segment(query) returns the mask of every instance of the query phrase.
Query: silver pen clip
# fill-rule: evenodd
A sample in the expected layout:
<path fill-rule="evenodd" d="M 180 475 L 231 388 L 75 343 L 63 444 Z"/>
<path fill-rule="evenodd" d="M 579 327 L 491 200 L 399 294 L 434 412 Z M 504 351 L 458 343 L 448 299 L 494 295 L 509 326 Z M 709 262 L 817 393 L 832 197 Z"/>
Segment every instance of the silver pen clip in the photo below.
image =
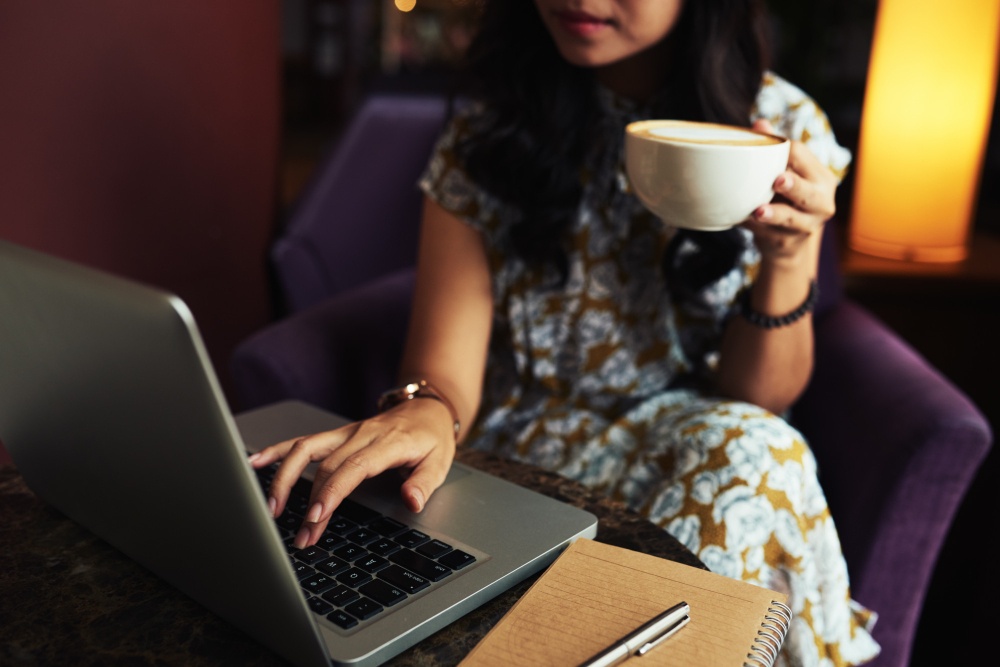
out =
<path fill-rule="evenodd" d="M 646 643 L 637 650 L 636 655 L 643 656 L 650 650 L 672 636 L 690 621 L 690 616 L 686 615 L 679 620 L 664 631 L 662 635 Z"/>
<path fill-rule="evenodd" d="M 582 663 L 577 667 L 612 667 L 626 660 L 633 655 L 642 655 L 678 631 L 690 620 L 689 615 L 690 608 L 684 601 L 663 612 L 599 653 Z"/>

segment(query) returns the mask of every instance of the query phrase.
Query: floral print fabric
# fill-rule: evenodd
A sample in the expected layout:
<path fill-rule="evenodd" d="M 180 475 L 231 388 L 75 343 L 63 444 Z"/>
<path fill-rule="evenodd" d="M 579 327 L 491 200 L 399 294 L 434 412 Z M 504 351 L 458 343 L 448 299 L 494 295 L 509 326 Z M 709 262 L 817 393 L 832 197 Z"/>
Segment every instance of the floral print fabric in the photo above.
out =
<path fill-rule="evenodd" d="M 867 631 L 875 616 L 850 600 L 846 567 L 810 452 L 802 436 L 781 419 L 755 406 L 709 397 L 722 329 L 739 293 L 751 285 L 760 258 L 747 231 L 743 233 L 744 251 L 730 272 L 698 293 L 678 300 L 663 277 L 659 261 L 675 230 L 648 212 L 631 192 L 624 169 L 623 140 L 625 124 L 648 117 L 641 109 L 603 89 L 599 92 L 604 124 L 584 167 L 583 195 L 568 236 L 569 272 L 562 288 L 552 270 L 537 270 L 524 264 L 512 250 L 508 232 L 521 216 L 516 208 L 495 198 L 470 180 L 453 149 L 477 110 L 474 106 L 457 115 L 440 140 L 420 184 L 427 195 L 482 234 L 489 258 L 494 300 L 493 332 L 479 417 L 469 437 L 469 445 L 553 470 L 618 498 L 679 538 L 714 571 L 788 593 L 795 619 L 780 656 L 781 665 L 858 665 L 876 656 L 879 648 Z M 765 78 L 751 118 L 768 118 L 779 133 L 802 141 L 839 176 L 844 173 L 851 155 L 836 143 L 824 114 L 802 91 L 770 73 Z"/>

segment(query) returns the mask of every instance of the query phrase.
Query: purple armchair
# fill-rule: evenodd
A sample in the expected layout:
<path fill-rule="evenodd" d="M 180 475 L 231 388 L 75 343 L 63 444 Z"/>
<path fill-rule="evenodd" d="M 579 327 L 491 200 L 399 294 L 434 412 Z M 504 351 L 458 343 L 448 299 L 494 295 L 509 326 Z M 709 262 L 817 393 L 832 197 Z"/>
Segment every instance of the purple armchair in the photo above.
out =
<path fill-rule="evenodd" d="M 821 300 L 816 311 L 816 366 L 811 385 L 793 410 L 793 422 L 808 437 L 819 463 L 821 479 L 840 533 L 856 599 L 881 614 L 874 634 L 884 650 L 874 665 L 898 667 L 906 666 L 933 566 L 955 512 L 991 442 L 990 427 L 974 405 L 920 356 L 863 309 L 841 297 L 832 225 L 828 225 L 820 271 Z M 394 384 L 409 313 L 420 202 L 416 182 L 445 119 L 446 102 L 438 98 L 378 97 L 368 100 L 304 197 L 284 237 L 274 246 L 273 259 L 293 314 L 245 341 L 232 358 L 232 373 L 246 409 L 291 397 L 357 418 L 373 413 L 378 394 Z"/>

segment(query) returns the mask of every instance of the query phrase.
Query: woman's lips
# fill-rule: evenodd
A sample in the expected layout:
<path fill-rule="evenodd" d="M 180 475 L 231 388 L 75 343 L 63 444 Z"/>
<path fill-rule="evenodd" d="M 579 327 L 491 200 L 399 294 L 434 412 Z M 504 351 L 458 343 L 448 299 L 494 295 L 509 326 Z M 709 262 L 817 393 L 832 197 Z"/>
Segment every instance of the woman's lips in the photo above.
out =
<path fill-rule="evenodd" d="M 588 14 L 584 12 L 572 11 L 558 11 L 553 13 L 560 25 L 568 32 L 575 35 L 584 36 L 591 36 L 609 26 L 610 22 Z"/>

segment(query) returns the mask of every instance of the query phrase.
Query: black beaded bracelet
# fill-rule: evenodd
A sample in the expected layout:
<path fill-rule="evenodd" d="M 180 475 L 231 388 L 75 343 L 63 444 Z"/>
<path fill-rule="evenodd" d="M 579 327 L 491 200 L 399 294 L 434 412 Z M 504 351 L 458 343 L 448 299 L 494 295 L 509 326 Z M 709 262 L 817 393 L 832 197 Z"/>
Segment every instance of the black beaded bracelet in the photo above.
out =
<path fill-rule="evenodd" d="M 803 303 L 796 309 L 784 315 L 776 317 L 768 316 L 753 310 L 750 304 L 750 290 L 745 290 L 741 296 L 739 313 L 742 317 L 755 326 L 767 329 L 771 329 L 789 325 L 800 319 L 814 308 L 819 296 L 819 290 L 816 281 L 812 279 L 808 295 Z"/>

